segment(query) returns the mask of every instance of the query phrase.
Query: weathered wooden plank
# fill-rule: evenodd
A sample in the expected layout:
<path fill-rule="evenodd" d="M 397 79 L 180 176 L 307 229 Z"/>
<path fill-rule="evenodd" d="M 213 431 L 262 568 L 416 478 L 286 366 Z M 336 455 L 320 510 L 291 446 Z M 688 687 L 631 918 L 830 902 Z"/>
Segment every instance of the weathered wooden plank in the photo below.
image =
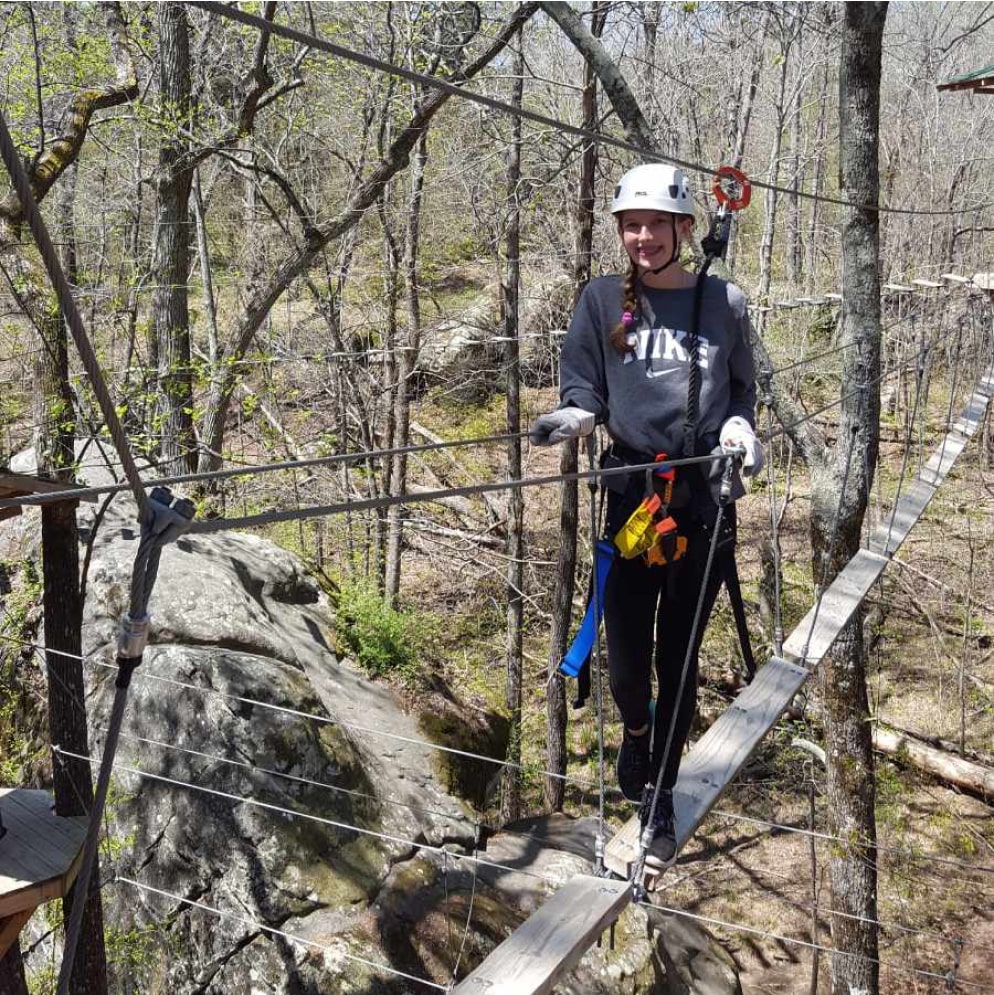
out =
<path fill-rule="evenodd" d="M 888 563 L 888 558 L 862 548 L 849 562 L 826 590 L 820 604 L 813 606 L 787 638 L 783 646 L 784 656 L 805 663 L 810 666 L 820 661 L 853 615 L 872 585 L 879 577 Z"/>
<path fill-rule="evenodd" d="M 620 913 L 631 901 L 631 886 L 626 882 L 581 875 L 567 882 L 469 975 L 451 990 L 453 995 L 538 995 L 550 992 L 556 981 L 577 964 L 588 947 L 607 926 L 617 920 Z"/>
<path fill-rule="evenodd" d="M 682 848 L 761 741 L 790 703 L 797 691 L 810 675 L 808 669 L 774 657 L 758 670 L 754 679 L 696 743 L 682 764 L 674 792 L 675 827 L 678 850 Z M 605 864 L 612 872 L 627 877 L 631 875 L 638 852 L 639 820 L 635 815 L 605 847 Z"/>
<path fill-rule="evenodd" d="M 884 520 L 871 533 L 868 544 L 870 550 L 881 555 L 892 555 L 900 546 L 910 531 L 920 518 L 937 489 L 935 485 L 929 484 L 917 477 L 904 491 L 892 513 L 884 516 Z"/>
<path fill-rule="evenodd" d="M 940 486 L 969 440 L 969 436 L 959 431 L 953 431 L 948 433 L 928 461 L 922 468 L 919 474 L 920 479 L 936 487 Z"/>
<path fill-rule="evenodd" d="M 53 813 L 51 796 L 45 791 L 22 789 L 0 789 L 6 833 L 0 840 L 0 919 L 38 906 L 44 902 L 64 895 L 78 871 L 87 822 L 87 817 L 58 817 Z"/>
<path fill-rule="evenodd" d="M 961 414 L 959 419 L 954 423 L 953 428 L 968 436 L 972 436 L 982 423 L 990 397 L 989 381 L 985 381 L 978 390 L 973 393 L 966 407 Z"/>

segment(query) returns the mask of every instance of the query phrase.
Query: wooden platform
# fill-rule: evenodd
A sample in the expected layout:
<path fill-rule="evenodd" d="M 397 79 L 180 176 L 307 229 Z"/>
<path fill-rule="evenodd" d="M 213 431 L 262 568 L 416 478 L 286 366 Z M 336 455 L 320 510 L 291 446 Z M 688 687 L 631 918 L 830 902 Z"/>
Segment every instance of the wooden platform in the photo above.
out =
<path fill-rule="evenodd" d="M 758 670 L 754 679 L 699 740 L 682 764 L 674 793 L 675 825 L 678 851 L 682 848 L 761 741 L 777 721 L 811 672 L 807 669 L 777 658 L 773 658 Z M 605 851 L 605 865 L 613 872 L 627 878 L 632 874 L 638 853 L 639 819 L 634 815 L 608 844 Z"/>
<path fill-rule="evenodd" d="M 88 817 L 59 817 L 54 814 L 52 796 L 46 791 L 15 788 L 0 788 L 0 810 L 7 833 L 0 839 L 0 957 L 5 952 L 35 908 L 47 901 L 64 896 L 78 872 Z"/>
<path fill-rule="evenodd" d="M 558 979 L 576 965 L 592 942 L 607 926 L 616 921 L 621 912 L 633 899 L 629 882 L 582 875 L 573 878 L 560 888 L 520 927 L 491 953 L 481 965 L 451 990 L 451 995 L 542 995 L 551 991 Z"/>
<path fill-rule="evenodd" d="M 84 485 L 74 482 L 60 482 L 45 480 L 28 475 L 6 472 L 2 472 L 0 476 L 0 500 L 13 499 L 34 494 L 48 493 L 78 488 Z M 0 521 L 16 516 L 21 514 L 21 507 L 16 504 L 0 508 Z M 86 498 L 92 502 L 94 498 Z"/>

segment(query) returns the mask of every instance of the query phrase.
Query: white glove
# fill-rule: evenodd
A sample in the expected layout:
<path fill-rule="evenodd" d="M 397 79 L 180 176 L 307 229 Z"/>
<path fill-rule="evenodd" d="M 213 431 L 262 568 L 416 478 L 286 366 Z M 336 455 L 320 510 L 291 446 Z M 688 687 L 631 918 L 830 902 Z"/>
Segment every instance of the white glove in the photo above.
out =
<path fill-rule="evenodd" d="M 735 416 L 725 421 L 719 433 L 719 440 L 722 450 L 727 452 L 736 450 L 740 448 L 744 451 L 742 458 L 742 474 L 747 477 L 753 476 L 761 470 L 764 464 L 764 455 L 762 446 L 748 422 L 740 416 Z"/>
<path fill-rule="evenodd" d="M 529 430 L 530 441 L 535 445 L 546 446 L 588 435 L 593 432 L 597 417 L 592 413 L 576 407 L 565 407 L 539 416 L 532 424 Z"/>

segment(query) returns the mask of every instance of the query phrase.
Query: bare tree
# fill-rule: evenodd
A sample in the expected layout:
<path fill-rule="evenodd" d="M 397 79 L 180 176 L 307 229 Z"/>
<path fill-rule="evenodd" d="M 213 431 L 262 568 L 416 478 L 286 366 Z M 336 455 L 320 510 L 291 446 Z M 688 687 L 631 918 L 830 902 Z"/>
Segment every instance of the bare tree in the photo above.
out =
<path fill-rule="evenodd" d="M 40 266 L 19 244 L 23 220 L 22 205 L 13 191 L 0 204 L 0 257 L 22 308 L 38 332 L 42 347 L 38 370 L 36 455 L 38 474 L 60 480 L 70 480 L 75 459 L 75 404 L 69 382 L 68 345 L 65 326 Z M 81 663 L 81 610 L 76 513 L 73 503 L 48 504 L 42 511 L 43 601 L 51 740 L 70 752 L 86 756 L 89 750 Z M 72 96 L 59 123 L 57 139 L 46 143 L 42 124 L 39 153 L 28 169 L 34 197 L 40 201 L 77 161 L 96 111 L 125 104 L 137 97 L 138 87 L 125 24 L 119 3 L 104 3 L 99 8 L 109 40 L 116 76 L 112 85 L 82 90 Z M 106 960 L 98 876 L 94 875 L 88 895 L 76 961 L 70 982 L 71 995 L 102 995 L 107 991 Z M 90 764 L 57 756 L 53 765 L 56 812 L 60 815 L 84 815 L 89 809 L 93 794 Z M 73 888 L 62 903 L 66 920 L 79 897 Z"/>
<path fill-rule="evenodd" d="M 512 481 L 522 478 L 520 389 L 519 306 L 521 263 L 521 167 L 522 121 L 517 115 L 512 121 L 512 133 L 507 159 L 506 188 L 506 245 L 505 276 L 502 285 L 504 379 L 506 393 L 507 461 L 507 477 Z M 509 492 L 506 550 L 508 559 L 507 574 L 506 656 L 507 691 L 506 700 L 511 722 L 511 734 L 507 759 L 512 766 L 505 767 L 501 816 L 502 822 L 509 822 L 521 817 L 521 786 L 522 684 L 524 553 L 523 527 L 524 501 L 521 490 L 516 488 Z M 512 105 L 521 108 L 523 96 L 525 64 L 522 31 L 518 31 L 512 66 Z"/>
<path fill-rule="evenodd" d="M 882 39 L 887 9 L 886 2 L 845 3 L 840 88 L 841 179 L 845 194 L 854 206 L 848 208 L 843 235 L 844 288 L 840 343 L 853 345 L 845 353 L 839 437 L 834 458 L 811 463 L 812 481 L 811 533 L 816 579 L 826 584 L 857 551 L 879 445 L 880 392 L 879 387 L 880 350 L 879 213 L 874 209 L 879 197 L 879 118 Z M 851 845 L 829 861 L 834 908 L 843 914 L 832 918 L 833 945 L 842 952 L 832 957 L 832 995 L 861 991 L 874 995 L 879 990 L 874 762 L 866 681 L 867 655 L 863 635 L 864 612 L 860 609 L 843 632 L 834 651 L 822 665 L 819 682 L 824 696 L 830 833 L 846 838 Z"/>
<path fill-rule="evenodd" d="M 155 184 L 157 207 L 151 278 L 153 283 L 152 326 L 149 336 L 149 364 L 157 368 L 159 401 L 151 430 L 152 437 L 161 436 L 160 455 L 166 474 L 186 473 L 197 465 L 193 432 L 193 396 L 187 283 L 189 272 L 189 203 L 194 166 L 189 159 L 187 138 L 191 105 L 190 44 L 186 7 L 183 3 L 168 2 L 158 5 L 160 110 L 163 132 Z"/>

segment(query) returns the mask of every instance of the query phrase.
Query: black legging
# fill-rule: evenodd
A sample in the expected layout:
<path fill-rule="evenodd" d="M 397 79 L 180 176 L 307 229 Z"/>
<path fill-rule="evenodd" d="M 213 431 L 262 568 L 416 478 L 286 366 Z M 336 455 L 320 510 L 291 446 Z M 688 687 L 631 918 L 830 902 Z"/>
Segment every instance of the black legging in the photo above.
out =
<path fill-rule="evenodd" d="M 665 567 L 649 567 L 640 556 L 630 561 L 616 557 L 605 584 L 604 615 L 611 691 L 627 729 L 636 731 L 648 724 L 651 692 L 650 665 L 654 655 L 658 688 L 655 712 L 652 777 L 657 776 L 674 710 L 678 710 L 676 724 L 661 786 L 671 789 L 676 781 L 681 757 L 696 709 L 698 678 L 698 651 L 721 581 L 721 570 L 716 558 L 711 570 L 693 652 L 678 709 L 675 702 L 707 561 L 711 532 L 717 511 L 715 507 L 713 516 L 680 528 L 688 540 L 687 553 L 677 564 Z M 734 537 L 734 506 L 726 510 L 726 529 Z M 727 555 L 729 547 L 722 541 L 721 552 Z"/>

